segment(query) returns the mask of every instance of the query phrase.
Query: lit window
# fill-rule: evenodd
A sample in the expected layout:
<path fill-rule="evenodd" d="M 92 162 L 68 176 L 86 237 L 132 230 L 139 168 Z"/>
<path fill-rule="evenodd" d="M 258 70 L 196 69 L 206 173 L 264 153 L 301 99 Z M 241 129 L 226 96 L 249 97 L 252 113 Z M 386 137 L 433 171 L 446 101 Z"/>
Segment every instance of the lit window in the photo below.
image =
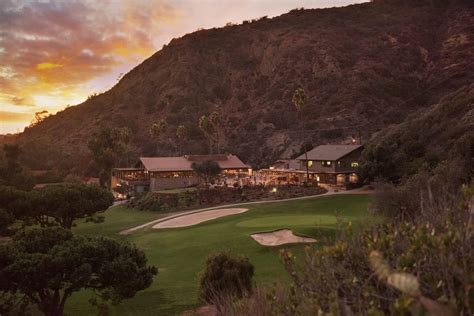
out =
<path fill-rule="evenodd" d="M 322 162 L 322 166 L 326 167 L 330 167 L 331 165 L 331 161 L 322 161 L 321 164 Z"/>
<path fill-rule="evenodd" d="M 313 165 L 313 161 L 308 161 L 307 163 L 308 167 L 311 167 Z"/>
<path fill-rule="evenodd" d="M 359 163 L 357 162 L 351 162 L 351 166 L 352 168 L 356 168 L 359 167 Z"/>

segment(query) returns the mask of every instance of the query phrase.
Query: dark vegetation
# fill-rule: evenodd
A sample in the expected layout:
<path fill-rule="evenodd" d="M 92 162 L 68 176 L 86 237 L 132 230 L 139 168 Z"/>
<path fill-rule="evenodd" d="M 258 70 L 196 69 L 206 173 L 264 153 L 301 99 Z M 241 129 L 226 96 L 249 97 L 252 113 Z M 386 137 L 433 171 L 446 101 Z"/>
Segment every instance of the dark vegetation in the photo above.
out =
<path fill-rule="evenodd" d="M 132 133 L 130 129 L 126 127 L 109 129 L 108 128 L 102 129 L 89 140 L 88 147 L 92 156 L 92 168 L 95 168 L 95 174 L 98 174 L 101 187 L 106 187 L 110 189 L 111 177 L 112 168 L 120 164 L 119 159 L 128 165 L 132 162 L 129 158 L 131 150 Z"/>
<path fill-rule="evenodd" d="M 384 131 L 386 127 L 429 115 L 437 107 L 444 107 L 443 98 L 461 89 L 468 90 L 473 80 L 473 9 L 468 1 L 377 1 L 348 7 L 319 10 L 294 10 L 279 17 L 196 32 L 174 40 L 122 78 L 115 87 L 78 105 L 46 118 L 17 137 L 25 153 L 21 162 L 33 169 L 57 168 L 69 173 L 98 175 L 99 170 L 89 170 L 92 155 L 87 150 L 87 141 L 102 129 L 127 127 L 134 136 L 130 157 L 138 155 L 169 155 L 179 153 L 205 153 L 209 139 L 198 124 L 200 118 L 216 111 L 220 115 L 219 146 L 221 151 L 233 152 L 256 168 L 264 166 L 277 158 L 290 156 L 301 148 L 303 139 L 291 99 L 296 88 L 303 88 L 307 97 L 305 114 L 308 142 L 314 144 L 345 142 L 360 134 L 365 142 L 374 132 Z M 441 153 L 450 151 L 449 144 L 459 136 L 456 124 L 448 124 L 441 137 L 435 134 L 428 136 L 431 144 L 438 144 Z M 149 126 L 163 118 L 169 125 L 166 131 L 151 140 L 148 134 Z M 181 143 L 176 131 L 181 124 L 189 132 L 186 141 Z M 439 123 L 434 115 L 428 127 L 433 128 Z M 463 98 L 456 100 L 462 108 Z M 116 164 L 127 165 L 125 159 Z M 422 139 L 410 138 L 415 141 L 423 143 Z M 472 121 L 472 114 L 464 120 Z"/>
<path fill-rule="evenodd" d="M 220 174 L 221 170 L 218 163 L 216 161 L 208 160 L 201 163 L 199 163 L 193 162 L 191 168 L 192 166 L 193 171 L 197 174 L 199 178 L 203 180 L 206 187 L 213 182 L 219 174 Z"/>
<path fill-rule="evenodd" d="M 472 177 L 474 170 L 474 85 L 470 84 L 444 97 L 439 103 L 432 106 L 425 112 L 411 115 L 402 124 L 386 129 L 374 137 L 364 150 L 361 165 L 361 174 L 363 178 L 373 181 L 378 178 L 382 178 L 391 182 L 399 183 L 405 179 L 420 172 L 429 172 L 445 160 L 456 161 L 461 164 L 467 178 Z"/>
<path fill-rule="evenodd" d="M 211 304 L 217 304 L 222 297 L 241 298 L 251 294 L 253 285 L 254 267 L 246 257 L 239 257 L 235 258 L 226 253 L 217 253 L 209 256 L 206 260 L 205 269 L 200 277 L 199 299 L 204 303 Z"/>
<path fill-rule="evenodd" d="M 83 289 L 93 290 L 100 299 L 93 302 L 104 312 L 107 302 L 118 303 L 123 299 L 133 297 L 137 292 L 150 286 L 157 269 L 152 266 L 147 266 L 147 260 L 143 251 L 130 244 L 101 237 L 89 237 L 75 236 L 68 230 L 56 227 L 23 230 L 15 235 L 12 242 L 0 245 L 0 313 L 6 315 L 11 312 L 20 311 L 21 315 L 31 314 L 29 307 L 33 305 L 46 316 L 63 316 L 66 301 L 73 294 Z"/>
<path fill-rule="evenodd" d="M 54 226 L 58 225 L 66 229 L 71 229 L 76 219 L 87 218 L 93 221 L 100 221 L 100 217 L 96 214 L 104 211 L 113 204 L 113 197 L 110 192 L 97 186 L 92 185 L 74 184 L 65 184 L 63 185 L 53 185 L 38 189 L 34 189 L 28 192 L 20 190 L 7 186 L 0 186 L 0 200 L 1 204 L 0 213 L 0 231 L 9 234 L 20 228 L 19 226 L 9 227 L 17 221 L 21 221 L 23 226 L 34 225 L 36 224 L 42 227 Z"/>
<path fill-rule="evenodd" d="M 277 192 L 272 191 L 274 187 L 252 187 L 232 188 L 220 187 L 208 189 L 191 190 L 175 193 L 159 193 L 149 192 L 130 200 L 126 205 L 134 209 L 147 211 L 168 212 L 179 210 L 216 206 L 224 204 L 254 201 L 269 200 L 276 200 L 322 194 L 327 191 L 319 187 L 314 187 L 290 186 L 282 185 L 277 187 Z"/>
<path fill-rule="evenodd" d="M 137 292 L 150 286 L 157 269 L 148 265 L 144 252 L 130 244 L 105 238 L 98 238 L 74 236 L 71 231 L 77 219 L 84 219 L 99 223 L 103 218 L 96 215 L 110 207 L 114 201 L 110 191 L 94 185 L 74 184 L 56 184 L 31 190 L 31 186 L 24 187 L 27 182 L 17 182 L 25 173 L 18 161 L 20 150 L 17 145 L 5 145 L 6 158 L 6 168 L 2 169 L 0 188 L 0 315 L 28 315 L 39 311 L 48 316 L 60 316 L 64 314 L 65 304 L 72 294 L 84 289 L 92 290 L 98 296 L 90 302 L 97 306 L 100 314 L 107 314 L 108 304 L 116 304 L 124 299 L 133 297 Z"/>

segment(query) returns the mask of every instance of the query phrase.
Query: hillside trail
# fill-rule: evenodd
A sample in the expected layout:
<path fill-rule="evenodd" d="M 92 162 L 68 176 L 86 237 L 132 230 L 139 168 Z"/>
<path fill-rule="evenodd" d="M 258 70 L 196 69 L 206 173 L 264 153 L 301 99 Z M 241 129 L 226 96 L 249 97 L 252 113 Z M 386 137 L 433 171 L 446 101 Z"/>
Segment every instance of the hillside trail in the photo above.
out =
<path fill-rule="evenodd" d="M 171 215 L 160 218 L 137 226 L 120 231 L 118 235 L 128 235 L 134 232 L 156 224 L 170 220 L 179 217 L 206 211 L 213 210 L 227 209 L 230 208 L 248 205 L 265 204 L 293 201 L 323 197 L 335 195 L 369 194 L 373 193 L 373 190 L 366 186 L 351 190 L 344 190 L 338 191 L 331 187 L 325 187 L 328 191 L 323 194 L 313 195 L 301 197 L 292 198 L 275 200 L 255 201 L 222 205 L 211 207 L 204 208 L 181 212 L 177 212 Z"/>

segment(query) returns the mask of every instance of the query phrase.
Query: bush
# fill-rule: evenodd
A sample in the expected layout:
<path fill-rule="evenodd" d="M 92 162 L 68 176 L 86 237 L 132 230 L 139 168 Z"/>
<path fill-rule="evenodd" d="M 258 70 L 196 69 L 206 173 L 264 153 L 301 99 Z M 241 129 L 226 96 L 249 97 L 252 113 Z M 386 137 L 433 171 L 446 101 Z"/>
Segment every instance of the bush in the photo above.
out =
<path fill-rule="evenodd" d="M 130 200 L 127 205 L 128 207 L 135 208 L 140 210 L 144 210 L 158 212 L 162 211 L 166 208 L 161 200 L 159 195 L 151 192 L 148 192 L 138 196 L 135 198 Z"/>
<path fill-rule="evenodd" d="M 381 214 L 392 220 L 413 221 L 422 221 L 433 222 L 439 215 L 428 211 L 429 207 L 443 209 L 450 205 L 454 205 L 461 199 L 460 190 L 462 183 L 466 183 L 466 177 L 463 167 L 459 161 L 440 163 L 432 172 L 431 174 L 426 171 L 415 175 L 408 179 L 398 186 L 382 181 L 376 183 L 376 192 L 373 199 L 373 207 Z"/>
<path fill-rule="evenodd" d="M 215 303 L 222 298 L 235 297 L 241 298 L 250 294 L 252 290 L 252 279 L 254 275 L 254 267 L 246 257 L 240 257 L 234 258 L 226 253 L 218 253 L 208 257 L 206 261 L 206 268 L 200 279 L 200 285 L 199 296 L 200 300 L 206 303 Z"/>
<path fill-rule="evenodd" d="M 1 208 L 0 209 L 0 236 L 8 232 L 8 226 L 13 223 L 15 219 L 13 215 L 9 212 Z"/>

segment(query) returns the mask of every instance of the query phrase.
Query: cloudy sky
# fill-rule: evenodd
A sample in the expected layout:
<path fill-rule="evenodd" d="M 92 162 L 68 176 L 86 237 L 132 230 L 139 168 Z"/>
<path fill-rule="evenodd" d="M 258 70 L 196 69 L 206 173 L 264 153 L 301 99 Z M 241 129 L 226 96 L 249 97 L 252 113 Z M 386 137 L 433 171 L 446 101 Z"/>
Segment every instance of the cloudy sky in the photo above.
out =
<path fill-rule="evenodd" d="M 172 39 L 201 28 L 222 27 L 228 22 L 239 23 L 247 19 L 257 18 L 266 15 L 270 17 L 280 15 L 296 7 L 315 8 L 341 6 L 364 1 L 360 0 L 89 0 L 76 1 L 72 0 L 50 1 L 0 0 L 0 134 L 22 131 L 29 123 L 37 111 L 46 110 L 53 114 L 66 106 L 80 103 L 93 93 L 105 91 L 114 85 L 120 75 L 127 72 Z"/>

